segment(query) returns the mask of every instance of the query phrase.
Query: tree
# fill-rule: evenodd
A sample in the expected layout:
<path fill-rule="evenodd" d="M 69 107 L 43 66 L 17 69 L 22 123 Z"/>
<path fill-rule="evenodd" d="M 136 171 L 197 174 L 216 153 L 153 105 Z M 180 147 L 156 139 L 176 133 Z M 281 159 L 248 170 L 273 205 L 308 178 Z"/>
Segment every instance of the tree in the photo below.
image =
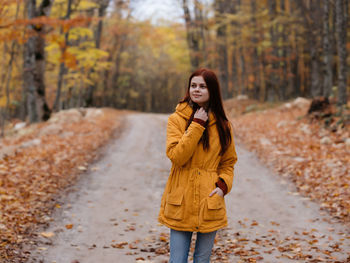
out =
<path fill-rule="evenodd" d="M 64 75 L 66 70 L 65 63 L 61 60 L 59 71 L 58 81 L 57 85 L 56 96 L 55 101 L 53 106 L 53 110 L 57 111 L 60 110 L 61 88 L 62 88 L 63 78 Z M 67 31 L 64 35 L 64 41 L 63 45 L 61 49 L 62 57 L 65 55 L 68 43 L 69 32 L 68 28 Z M 73 0 L 68 0 L 67 5 L 67 11 L 64 20 L 66 20 L 70 19 L 71 14 L 72 10 L 72 6 Z M 62 33 L 63 31 L 63 25 L 61 31 Z"/>
<path fill-rule="evenodd" d="M 277 14 L 277 5 L 276 0 L 268 0 L 268 12 L 270 19 L 269 31 L 270 39 L 270 44 L 272 49 L 270 53 L 269 60 L 271 67 L 269 78 L 269 82 L 267 86 L 266 99 L 269 101 L 273 101 L 278 94 L 279 88 L 279 77 L 278 70 L 279 64 L 277 60 L 278 56 L 278 35 L 277 26 L 275 21 Z"/>
<path fill-rule="evenodd" d="M 109 3 L 109 0 L 100 0 L 95 2 L 98 4 L 98 18 L 99 20 L 97 26 L 95 30 L 94 39 L 95 37 L 95 49 L 99 49 L 101 44 L 101 40 L 103 24 L 103 18 L 105 15 L 105 13 Z M 91 106 L 93 105 L 94 95 L 93 97 L 94 92 L 96 89 L 97 84 L 96 82 L 88 86 L 88 88 L 86 94 L 86 104 L 87 106 Z M 92 68 L 89 74 L 94 74 L 94 69 Z"/>
<path fill-rule="evenodd" d="M 219 73 L 218 74 L 219 79 L 222 90 L 222 94 L 225 99 L 229 97 L 228 88 L 229 84 L 228 83 L 228 59 L 227 32 L 227 28 L 225 18 L 225 10 L 228 10 L 228 1 L 221 0 L 217 0 L 214 2 L 215 8 L 215 16 L 217 27 L 216 33 L 217 37 L 218 69 Z"/>
<path fill-rule="evenodd" d="M 206 51 L 205 49 L 206 45 L 205 42 L 206 40 L 204 32 L 205 22 L 204 23 L 203 9 L 204 5 L 198 0 L 194 0 L 194 19 L 192 18 L 188 4 L 188 0 L 182 0 L 182 6 L 184 11 L 184 15 L 185 23 L 187 34 L 187 43 L 189 48 L 189 52 L 192 69 L 192 71 L 198 68 L 203 62 L 203 58 Z"/>
<path fill-rule="evenodd" d="M 251 18 L 251 22 L 253 29 L 253 31 L 251 39 L 253 46 L 253 52 L 252 57 L 253 55 L 252 68 L 253 70 L 252 75 L 254 79 L 253 80 L 253 98 L 258 99 L 259 99 L 259 94 L 260 90 L 259 83 L 261 82 L 260 77 L 260 70 L 259 58 L 258 49 L 259 45 L 258 36 L 258 25 L 256 17 L 257 15 L 257 9 L 256 0 L 251 0 L 251 11 L 252 13 Z"/>
<path fill-rule="evenodd" d="M 321 94 L 325 97 L 329 97 L 333 84 L 332 58 L 333 51 L 332 45 L 330 27 L 330 9 L 331 7 L 330 0 L 323 0 L 323 61 L 324 65 L 323 72 L 324 72 L 323 77 L 323 94 Z"/>
<path fill-rule="evenodd" d="M 0 102 L 0 125 L 1 129 L 0 136 L 4 136 L 4 131 L 5 123 L 6 119 L 11 119 L 10 109 L 11 105 L 11 100 L 10 83 L 12 78 L 13 66 L 15 59 L 15 54 L 18 49 L 18 45 L 16 39 L 12 39 L 11 44 L 9 50 L 9 60 L 6 66 L 6 55 L 8 48 L 7 43 L 4 43 L 4 51 L 3 56 L 4 54 L 3 67 L 3 73 L 1 77 L 0 90 L 0 99 L 1 97 L 1 90 L 5 89 L 6 104 L 4 109 Z M 20 7 L 20 3 L 18 1 L 16 4 L 15 19 L 17 19 L 19 14 Z M 2 13 L 0 10 L 0 15 Z"/>
<path fill-rule="evenodd" d="M 321 11 L 319 0 L 312 0 L 310 4 L 310 9 L 309 9 L 311 20 L 308 24 L 309 26 L 309 45 L 311 60 L 311 94 L 313 97 L 322 96 L 321 81 L 321 69 L 320 52 L 321 40 L 320 36 L 322 35 L 321 32 L 322 24 L 320 23 Z"/>
<path fill-rule="evenodd" d="M 337 41 L 338 63 L 338 97 L 337 101 L 338 105 L 342 105 L 347 103 L 347 57 L 346 42 L 347 44 L 347 13 L 348 9 L 346 7 L 346 0 L 335 0 L 336 18 L 336 27 Z"/>
<path fill-rule="evenodd" d="M 27 94 L 27 104 L 30 123 L 46 120 L 50 117 L 51 112 L 46 102 L 45 95 L 45 85 L 44 81 L 45 65 L 45 41 L 44 37 L 45 33 L 45 25 L 38 23 L 29 23 L 28 27 L 30 36 L 28 40 L 25 44 L 23 71 L 23 77 L 24 79 L 23 84 Z M 32 19 L 43 16 L 48 16 L 53 2 L 53 0 L 43 0 L 37 9 L 36 0 L 27 0 L 26 6 L 28 19 Z"/>

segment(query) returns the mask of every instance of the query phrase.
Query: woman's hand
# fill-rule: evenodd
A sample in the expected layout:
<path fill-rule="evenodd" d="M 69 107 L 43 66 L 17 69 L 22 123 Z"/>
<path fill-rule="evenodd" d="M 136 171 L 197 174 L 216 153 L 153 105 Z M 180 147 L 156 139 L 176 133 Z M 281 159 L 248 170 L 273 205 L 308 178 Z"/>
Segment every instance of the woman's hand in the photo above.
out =
<path fill-rule="evenodd" d="M 194 118 L 200 119 L 204 121 L 207 121 L 208 119 L 208 115 L 206 111 L 205 111 L 203 107 L 199 108 L 196 112 L 195 111 Z"/>
<path fill-rule="evenodd" d="M 223 191 L 218 187 L 216 187 L 209 195 L 209 197 L 214 196 L 212 195 L 217 194 L 222 197 L 224 196 Z"/>

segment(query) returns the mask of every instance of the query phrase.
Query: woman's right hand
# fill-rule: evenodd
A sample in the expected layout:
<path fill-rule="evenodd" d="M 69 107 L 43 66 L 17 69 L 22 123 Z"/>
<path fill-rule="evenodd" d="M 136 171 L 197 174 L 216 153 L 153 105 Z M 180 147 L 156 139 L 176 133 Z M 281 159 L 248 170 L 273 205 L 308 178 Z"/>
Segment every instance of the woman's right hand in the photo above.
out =
<path fill-rule="evenodd" d="M 205 111 L 203 107 L 202 107 L 198 109 L 197 110 L 194 115 L 194 118 L 201 119 L 201 120 L 206 121 L 208 120 L 208 115 L 206 111 Z"/>

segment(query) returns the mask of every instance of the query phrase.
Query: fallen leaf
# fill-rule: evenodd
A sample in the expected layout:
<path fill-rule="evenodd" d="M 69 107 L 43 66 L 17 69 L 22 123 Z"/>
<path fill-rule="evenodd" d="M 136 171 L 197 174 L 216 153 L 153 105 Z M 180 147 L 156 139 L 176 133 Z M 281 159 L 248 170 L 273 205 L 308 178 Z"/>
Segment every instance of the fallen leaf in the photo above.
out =
<path fill-rule="evenodd" d="M 41 232 L 40 234 L 44 237 L 49 238 L 53 237 L 55 234 L 52 232 Z"/>
<path fill-rule="evenodd" d="M 128 245 L 128 242 L 120 242 L 122 243 L 115 244 L 111 244 L 112 247 L 115 248 L 123 249 L 124 247 L 124 246 Z"/>
<path fill-rule="evenodd" d="M 66 229 L 72 229 L 73 228 L 73 224 L 67 224 L 65 225 Z"/>

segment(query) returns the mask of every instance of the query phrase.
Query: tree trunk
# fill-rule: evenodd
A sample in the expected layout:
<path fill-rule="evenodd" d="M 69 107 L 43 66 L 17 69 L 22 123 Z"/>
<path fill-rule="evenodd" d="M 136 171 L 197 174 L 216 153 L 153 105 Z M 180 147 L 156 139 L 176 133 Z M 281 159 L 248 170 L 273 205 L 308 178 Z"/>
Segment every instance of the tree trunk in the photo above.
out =
<path fill-rule="evenodd" d="M 1 88 L 1 84 L 5 82 L 6 76 L 6 67 L 4 62 L 5 62 L 7 57 L 6 56 L 7 52 L 8 54 L 7 48 L 8 50 L 8 46 L 6 42 L 4 42 L 3 45 L 3 54 L 2 59 L 3 63 L 0 64 L 0 72 L 2 73 L 0 79 L 1 83 L 0 81 L 0 86 Z"/>
<path fill-rule="evenodd" d="M 111 96 L 109 87 L 111 87 L 111 85 L 109 85 L 109 81 L 111 73 L 111 70 L 109 69 L 105 69 L 103 75 L 103 90 L 102 106 L 104 107 L 111 106 Z M 112 63 L 113 57 L 113 55 L 111 51 L 110 50 L 109 55 L 107 61 L 108 63 Z"/>
<path fill-rule="evenodd" d="M 259 62 L 258 45 L 258 41 L 257 34 L 258 26 L 256 18 L 257 12 L 256 4 L 256 0 L 251 0 L 252 21 L 253 28 L 255 29 L 255 32 L 252 37 L 253 49 L 252 60 L 253 58 L 252 64 L 253 62 L 252 69 L 252 74 L 254 78 L 253 83 L 253 98 L 258 100 L 260 91 L 259 88 L 260 79 L 259 74 Z"/>
<path fill-rule="evenodd" d="M 223 98 L 225 99 L 229 97 L 228 88 L 228 64 L 227 41 L 227 29 L 226 25 L 223 25 L 223 21 L 225 18 L 225 10 L 227 10 L 226 1 L 222 1 L 218 0 L 219 1 L 215 1 L 215 9 L 216 13 L 215 16 L 217 25 L 218 23 L 217 32 L 217 39 L 216 44 L 217 42 L 218 64 L 219 73 L 218 75 L 222 91 Z"/>
<path fill-rule="evenodd" d="M 240 90 L 241 94 L 247 94 L 246 89 L 246 65 L 245 61 L 244 52 L 242 45 L 242 43 L 239 48 L 239 65 L 241 69 L 241 86 Z M 240 33 L 237 35 L 239 36 L 242 34 Z"/>
<path fill-rule="evenodd" d="M 115 67 L 114 72 L 111 78 L 110 86 L 112 89 L 112 96 L 113 100 L 112 102 L 114 107 L 118 107 L 116 108 L 123 107 L 119 105 L 118 97 L 119 99 L 121 96 L 121 90 L 119 90 L 119 83 L 118 85 L 119 78 L 121 74 L 120 72 L 121 64 L 121 55 L 123 52 L 125 48 L 125 42 L 127 39 L 127 35 L 122 35 L 120 39 L 120 43 L 119 48 L 116 55 L 115 62 Z"/>
<path fill-rule="evenodd" d="M 239 95 L 239 86 L 238 73 L 238 69 L 237 56 L 238 58 L 237 49 L 237 45 L 238 47 L 237 40 L 238 38 L 236 37 L 237 33 L 236 31 L 239 27 L 238 23 L 232 20 L 231 25 L 231 30 L 230 34 L 232 35 L 232 44 L 230 43 L 232 46 L 231 51 L 232 49 L 231 58 L 231 75 L 232 89 L 231 94 L 235 96 Z M 236 1 L 232 1 L 230 5 L 229 12 L 230 14 L 235 15 L 237 12 L 237 5 Z"/>
<path fill-rule="evenodd" d="M 4 137 L 5 133 L 4 135 L 5 122 L 5 118 L 6 118 L 2 108 L 0 108 L 0 137 Z"/>
<path fill-rule="evenodd" d="M 276 27 L 273 22 L 276 17 L 276 11 L 277 13 L 276 6 L 276 0 L 268 0 L 268 10 L 270 18 L 271 23 L 272 23 L 270 27 L 270 39 L 272 51 L 272 61 L 270 61 L 270 62 L 272 66 L 272 72 L 270 72 L 270 82 L 267 86 L 267 91 L 266 95 L 268 101 L 272 101 L 275 100 L 275 96 L 278 95 L 278 77 L 277 72 L 278 68 L 278 64 L 276 60 L 278 56 L 278 47 L 277 43 L 278 37 Z"/>
<path fill-rule="evenodd" d="M 10 102 L 11 104 L 10 97 L 10 82 L 12 78 L 12 67 L 14 59 L 15 54 L 16 42 L 14 41 L 12 41 L 11 48 L 10 56 L 10 60 L 8 65 L 8 69 L 6 85 L 6 113 L 9 113 L 10 111 Z"/>
<path fill-rule="evenodd" d="M 104 17 L 106 9 L 107 9 L 109 1 L 104 0 L 102 1 L 98 1 L 99 5 L 98 13 L 98 17 L 99 21 L 95 32 L 95 46 L 98 50 L 100 47 L 101 39 L 103 26 L 103 22 L 102 18 Z M 98 84 L 94 83 L 93 85 L 88 85 L 85 101 L 87 107 L 93 106 L 94 104 L 94 92 Z M 89 75 L 93 74 L 95 69 L 91 69 L 89 73 Z"/>
<path fill-rule="evenodd" d="M 98 11 L 98 16 L 99 20 L 95 33 L 95 46 L 98 50 L 99 49 L 101 44 L 101 40 L 103 28 L 103 19 L 102 19 L 105 15 L 106 10 L 108 6 L 109 0 L 107 0 L 102 1 L 98 1 L 101 2 Z"/>
<path fill-rule="evenodd" d="M 58 111 L 61 110 L 60 99 L 61 95 L 61 91 L 63 80 L 63 79 L 66 69 L 64 62 L 61 62 L 60 65 L 58 80 L 57 88 L 56 92 L 56 96 L 53 108 L 54 111 Z M 72 4 L 73 0 L 68 0 L 67 7 L 67 11 L 66 15 L 64 19 L 66 20 L 70 19 L 70 17 L 72 10 Z M 65 37 L 64 44 L 64 45 L 61 51 L 63 57 L 66 50 L 68 45 L 69 31 L 67 31 L 64 36 Z M 62 29 L 61 32 L 63 32 Z"/>
<path fill-rule="evenodd" d="M 285 54 L 286 75 L 285 79 L 286 91 L 286 99 L 294 98 L 295 94 L 294 93 L 296 78 L 294 71 L 296 64 L 296 53 L 297 55 L 296 44 L 295 29 L 291 28 L 288 23 L 287 28 L 283 33 L 283 45 L 285 46 L 284 50 Z M 285 0 L 285 10 L 286 16 L 291 17 L 293 13 L 293 9 L 292 4 L 290 0 Z"/>
<path fill-rule="evenodd" d="M 321 16 L 319 0 L 312 0 L 310 4 L 310 13 L 312 20 L 309 28 L 310 44 L 311 68 L 311 95 L 314 97 L 321 96 L 322 94 L 320 70 L 321 69 L 320 64 L 320 45 L 321 25 L 319 21 L 319 17 Z"/>
<path fill-rule="evenodd" d="M 320 71 L 319 64 L 319 53 L 317 48 L 315 45 L 311 45 L 310 47 L 311 65 L 311 93 L 312 97 L 316 97 L 321 95 L 321 84 L 319 72 Z"/>
<path fill-rule="evenodd" d="M 16 42 L 12 40 L 10 51 L 10 59 L 7 65 L 5 65 L 7 49 L 8 47 L 5 42 L 4 45 L 4 55 L 3 59 L 4 63 L 3 73 L 1 77 L 1 82 L 0 86 L 2 83 L 5 87 L 0 87 L 0 91 L 4 89 L 5 91 L 6 100 L 6 104 L 5 108 L 1 109 L 0 107 L 0 109 L 2 113 L 2 122 L 4 126 L 6 121 L 10 116 L 10 102 L 11 104 L 10 97 L 10 87 L 9 87 L 12 76 L 12 67 L 14 59 Z"/>
<path fill-rule="evenodd" d="M 198 29 L 197 28 L 198 34 L 198 38 L 202 39 L 201 40 L 200 43 L 200 47 L 199 49 L 201 54 L 200 55 L 200 63 L 202 62 L 206 62 L 207 60 L 206 44 L 205 23 L 203 12 L 203 5 L 199 0 L 195 0 L 194 2 L 195 6 L 195 10 L 194 8 L 195 14 L 195 24 L 197 25 Z"/>
<path fill-rule="evenodd" d="M 241 25 L 235 22 L 231 25 L 238 31 L 234 32 L 235 36 L 234 38 L 235 38 L 240 40 L 233 43 L 237 43 L 235 48 L 234 49 L 234 54 L 232 57 L 233 81 L 233 83 L 237 82 L 237 93 L 240 94 L 246 94 L 245 87 L 246 83 L 247 85 L 246 78 L 246 66 L 243 47 L 243 43 L 240 39 L 241 39 Z M 231 14 L 235 14 L 240 11 L 241 6 L 241 2 L 240 0 L 236 0 L 231 2 L 230 11 Z"/>
<path fill-rule="evenodd" d="M 20 114 L 20 119 L 23 121 L 25 121 L 27 114 L 29 115 L 28 113 L 28 109 L 27 102 L 28 104 L 27 96 L 27 92 L 26 87 L 23 83 L 21 89 L 21 98 L 20 111 L 19 116 Z M 24 75 L 24 71 L 22 73 L 23 77 Z M 23 68 L 24 69 L 24 65 Z"/>
<path fill-rule="evenodd" d="M 280 60 L 280 64 L 282 68 L 282 72 L 280 80 L 279 90 L 280 98 L 283 102 L 287 97 L 288 83 L 288 75 L 287 58 L 288 60 L 290 55 L 289 48 L 289 47 L 287 39 L 288 29 L 285 23 L 282 23 L 279 28 L 279 32 L 280 42 L 281 47 L 279 47 L 280 51 L 279 56 Z M 280 0 L 280 6 L 281 14 L 285 16 L 286 11 L 285 0 Z"/>
<path fill-rule="evenodd" d="M 13 40 L 11 44 L 10 53 L 10 59 L 8 65 L 7 70 L 4 70 L 4 74 L 5 76 L 2 80 L 2 83 L 5 83 L 6 74 L 5 72 L 7 72 L 7 77 L 5 89 L 6 93 L 6 107 L 4 111 L 3 117 L 4 123 L 5 124 L 6 117 L 7 118 L 11 118 L 10 107 L 11 102 L 10 99 L 10 82 L 12 78 L 12 74 L 13 64 L 15 56 L 15 51 L 17 44 L 16 45 L 17 42 Z M 20 2 L 17 2 L 15 19 L 19 18 L 18 17 L 20 6 Z M 6 43 L 4 43 L 4 50 L 6 46 Z"/>
<path fill-rule="evenodd" d="M 30 123 L 37 122 L 40 120 L 38 115 L 37 104 L 36 99 L 37 101 L 37 91 L 34 80 L 35 76 L 35 71 L 34 73 L 35 65 L 35 47 L 36 37 L 32 35 L 25 44 L 24 51 L 24 73 L 23 77 L 24 81 L 23 82 L 24 88 L 27 93 L 27 106 L 29 118 Z M 31 19 L 35 17 L 35 13 L 36 1 L 34 0 L 28 0 L 27 5 L 27 11 L 28 19 Z M 32 26 L 29 27 L 32 28 Z"/>
<path fill-rule="evenodd" d="M 190 58 L 192 69 L 192 71 L 198 68 L 200 64 L 199 57 L 199 49 L 200 51 L 199 44 L 199 38 L 197 33 L 196 26 L 192 20 L 189 9 L 187 0 L 183 0 L 183 6 L 185 22 L 187 35 L 187 43 L 189 48 Z"/>
<path fill-rule="evenodd" d="M 235 96 L 237 96 L 239 92 L 239 88 L 238 73 L 238 67 L 236 59 L 237 57 L 236 44 L 234 40 L 232 51 L 231 60 L 231 71 L 232 89 L 232 94 Z"/>
<path fill-rule="evenodd" d="M 261 102 L 265 101 L 267 96 L 266 97 L 267 91 L 267 79 L 266 81 L 267 76 L 266 72 L 267 70 L 266 55 L 264 51 L 264 49 L 260 49 L 260 53 L 258 57 L 259 61 L 259 69 L 258 67 L 259 75 L 259 81 L 260 79 L 259 87 L 260 85 L 258 97 Z M 265 37 L 264 30 L 262 25 L 257 23 L 257 31 L 259 34 L 259 40 L 260 42 L 264 42 L 266 38 Z"/>
<path fill-rule="evenodd" d="M 35 30 L 36 35 L 29 38 L 25 45 L 24 58 L 24 79 L 23 84 L 27 94 L 27 101 L 29 120 L 32 123 L 47 120 L 50 116 L 51 112 L 45 100 L 45 86 L 44 82 L 45 62 L 45 41 L 43 36 L 44 26 L 42 25 L 30 25 L 29 28 Z M 47 16 L 51 7 L 53 1 L 47 0 L 43 0 L 37 11 L 36 6 L 36 0 L 27 0 L 27 11 L 28 19 L 30 19 L 41 16 Z"/>
<path fill-rule="evenodd" d="M 336 18 L 336 27 L 337 41 L 338 63 L 338 96 L 337 105 L 343 105 L 347 103 L 347 52 L 346 48 L 347 38 L 347 29 L 346 27 L 347 23 L 346 18 L 347 20 L 347 14 L 346 16 L 347 10 L 345 9 L 346 0 L 335 0 Z"/>
<path fill-rule="evenodd" d="M 331 36 L 329 26 L 330 14 L 329 16 L 330 10 L 330 0 L 323 0 L 323 59 L 324 67 L 323 72 L 324 70 L 323 79 L 323 94 L 321 94 L 325 97 L 329 97 L 330 94 L 332 89 L 333 83 L 332 84 L 333 79 L 332 64 L 332 51 L 330 38 Z"/>

